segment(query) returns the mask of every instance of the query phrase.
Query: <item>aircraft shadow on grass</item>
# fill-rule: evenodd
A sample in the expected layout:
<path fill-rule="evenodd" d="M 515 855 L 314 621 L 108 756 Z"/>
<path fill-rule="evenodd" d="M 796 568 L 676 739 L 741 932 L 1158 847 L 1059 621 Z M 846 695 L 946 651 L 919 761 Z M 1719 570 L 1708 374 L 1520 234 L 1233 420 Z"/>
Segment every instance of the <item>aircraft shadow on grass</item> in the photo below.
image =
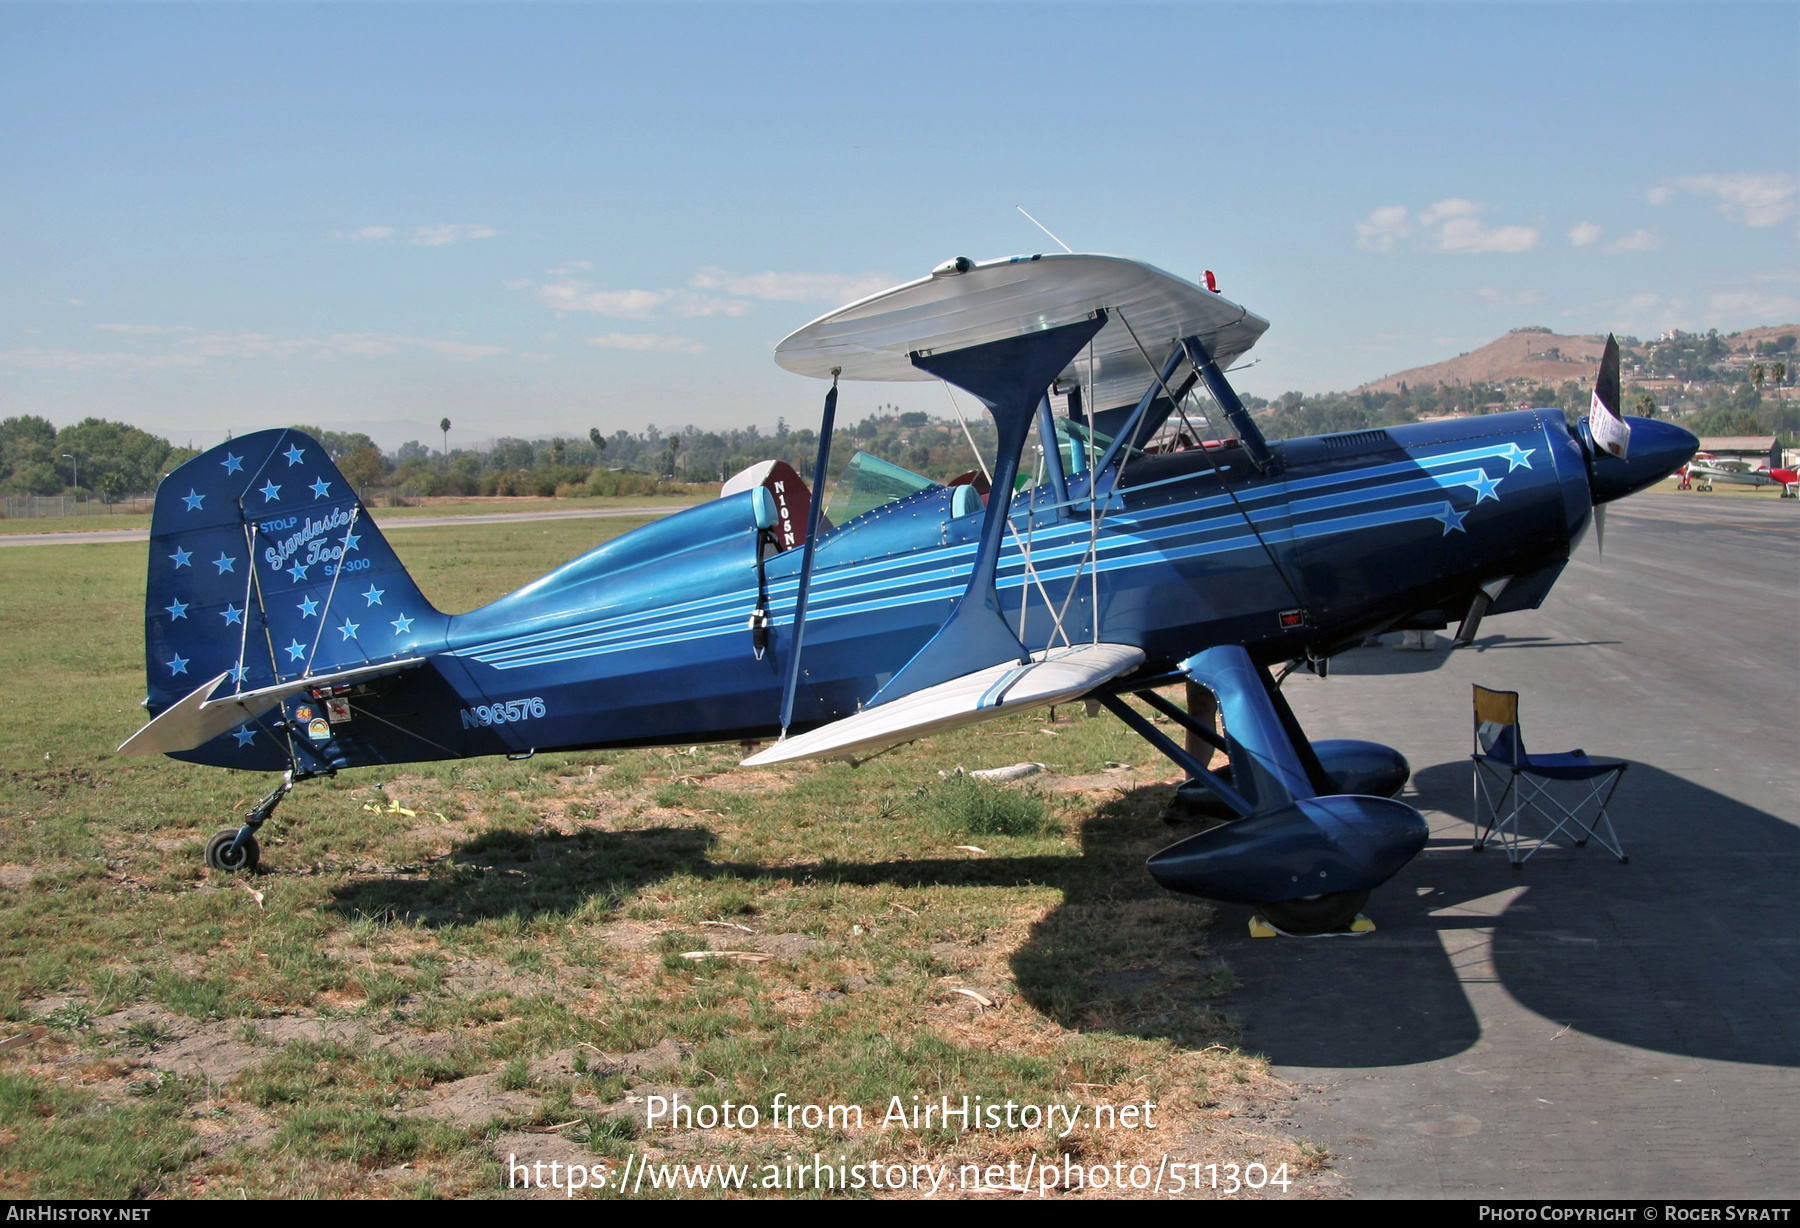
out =
<path fill-rule="evenodd" d="M 1062 901 L 1035 924 L 1025 945 L 1010 957 L 1017 991 L 1030 1006 L 1071 1027 L 1101 1022 L 1115 1030 L 1204 1044 L 1227 1035 L 1215 1001 L 1224 978 L 1216 961 L 1195 959 L 1209 905 L 1162 891 L 1143 871 L 1146 858 L 1171 840 L 1171 828 L 1156 817 L 1173 793 L 1168 785 L 1128 791 L 1104 803 L 1084 826 L 1081 856 L 952 856 L 876 862 L 750 863 L 713 860 L 715 837 L 701 826 L 671 826 L 540 839 L 520 833 L 493 834 L 461 845 L 451 856 L 456 871 L 427 878 L 364 878 L 339 889 L 333 909 L 345 917 L 390 916 L 439 927 L 510 915 L 526 921 L 545 915 L 568 917 L 597 900 L 616 907 L 645 887 L 677 877 L 739 880 L 750 885 L 778 881 L 919 887 L 1049 887 L 1062 891 Z M 960 840 L 983 837 L 944 836 L 944 848 Z M 1145 940 L 1122 943 L 1126 931 Z"/>
<path fill-rule="evenodd" d="M 1247 1044 L 1281 1065 L 1351 1068 L 1406 1065 L 1454 1056 L 1479 1041 L 1482 1027 L 1464 985 L 1490 979 L 1544 1020 L 1603 1040 L 1668 1054 L 1776 1066 L 1800 1066 L 1800 901 L 1791 888 L 1800 857 L 1800 831 L 1791 823 L 1650 765 L 1633 762 L 1610 808 L 1630 863 L 1621 864 L 1595 841 L 1576 849 L 1561 838 L 1515 871 L 1498 843 L 1477 854 L 1471 848 L 1472 767 L 1465 759 L 1428 767 L 1415 776 L 1419 807 L 1459 821 L 1436 821 L 1429 847 L 1371 899 L 1368 910 L 1381 928 L 1369 939 L 1252 941 L 1244 937 L 1248 908 L 1223 909 L 1220 948 L 1245 986 L 1225 1006 L 1245 1020 Z M 1526 889 L 1493 917 L 1457 907 L 1521 886 Z M 1457 930 L 1491 930 L 1491 971 L 1481 966 L 1481 944 L 1463 941 Z"/>
<path fill-rule="evenodd" d="M 1490 978 L 1543 1019 L 1605 1040 L 1670 1054 L 1781 1066 L 1800 1065 L 1800 901 L 1792 891 L 1800 834 L 1792 824 L 1650 765 L 1634 762 L 1614 800 L 1613 811 L 1630 863 L 1621 864 L 1595 842 L 1580 850 L 1557 842 L 1515 872 L 1498 844 L 1476 855 L 1470 847 L 1471 766 L 1464 760 L 1430 766 L 1415 776 L 1420 808 L 1440 814 L 1428 849 L 1374 896 L 1367 908 L 1381 929 L 1369 938 L 1249 940 L 1247 907 L 1222 904 L 1209 938 L 1201 932 L 1204 905 L 1163 894 L 1143 873 L 1143 858 L 1169 840 L 1169 828 L 1154 818 L 1168 788 L 1144 787 L 1106 802 L 1084 826 L 1080 857 L 961 857 L 771 865 L 712 860 L 713 835 L 700 826 L 670 826 L 542 841 L 519 834 L 479 839 L 457 850 L 458 872 L 430 880 L 364 880 L 342 889 L 336 907 L 346 916 L 390 913 L 438 926 L 496 916 L 570 915 L 597 897 L 623 902 L 632 892 L 675 876 L 899 886 L 1052 887 L 1064 894 L 1010 959 L 1018 990 L 1027 1004 L 1068 1027 L 1096 1026 L 1197 1044 L 1218 1038 L 1219 1011 L 1242 1020 L 1246 1045 L 1282 1065 L 1345 1067 L 1405 1065 L 1450 1057 L 1475 1045 L 1482 1029 L 1465 984 Z M 1228 962 L 1238 986 L 1227 998 L 1214 997 L 1190 951 L 1202 937 Z M 1454 931 L 1492 929 L 1490 974 L 1466 948 Z M 1496 917 L 1458 907 L 1517 887 L 1527 888 Z M 1120 929 L 1148 910 L 1143 948 L 1120 953 Z M 1184 929 L 1160 909 L 1193 910 L 1193 929 Z"/>

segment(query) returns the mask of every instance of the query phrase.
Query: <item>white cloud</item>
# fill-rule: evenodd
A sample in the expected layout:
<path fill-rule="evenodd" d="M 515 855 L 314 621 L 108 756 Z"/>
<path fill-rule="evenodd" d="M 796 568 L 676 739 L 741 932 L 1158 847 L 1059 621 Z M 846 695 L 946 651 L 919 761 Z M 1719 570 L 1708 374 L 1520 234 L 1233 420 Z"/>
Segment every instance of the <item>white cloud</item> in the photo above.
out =
<path fill-rule="evenodd" d="M 1742 173 L 1687 176 L 1650 190 L 1648 198 L 1652 204 L 1665 204 L 1677 188 L 1692 194 L 1716 199 L 1718 211 L 1727 218 L 1757 228 L 1775 225 L 1797 212 L 1796 196 L 1800 191 L 1800 178 L 1788 173 Z"/>
<path fill-rule="evenodd" d="M 32 348 L 0 351 L 0 366 L 24 369 L 75 372 L 98 370 L 123 371 L 140 371 L 182 366 L 190 367 L 204 365 L 206 358 L 192 354 L 151 355 L 132 352 L 89 352 Z"/>
<path fill-rule="evenodd" d="M 585 260 L 574 260 L 546 270 L 546 274 L 552 276 L 569 276 L 578 271 L 590 271 L 593 266 L 591 261 Z"/>
<path fill-rule="evenodd" d="M 1800 316 L 1800 298 L 1761 291 L 1746 290 L 1714 293 L 1709 298 L 1709 308 L 1719 315 L 1755 320 L 1770 324 L 1786 322 Z"/>
<path fill-rule="evenodd" d="M 1568 233 L 1569 242 L 1575 246 L 1584 246 L 1590 244 L 1599 238 L 1603 231 L 1601 226 L 1584 220 L 1572 228 Z"/>
<path fill-rule="evenodd" d="M 891 275 L 875 272 L 860 274 L 769 272 L 751 274 L 733 274 L 719 267 L 706 267 L 697 271 L 688 284 L 696 289 L 722 291 L 733 296 L 770 301 L 808 301 L 843 303 L 866 297 L 895 284 Z"/>
<path fill-rule="evenodd" d="M 1418 219 L 1421 225 L 1429 226 L 1438 221 L 1453 218 L 1472 217 L 1481 212 L 1481 206 L 1464 198 L 1447 198 L 1419 212 Z"/>
<path fill-rule="evenodd" d="M 1365 221 L 1356 223 L 1357 246 L 1365 250 L 1378 251 L 1391 251 L 1398 240 L 1409 236 L 1414 231 L 1408 219 L 1409 212 L 1405 206 L 1394 205 L 1375 208 Z"/>
<path fill-rule="evenodd" d="M 337 231 L 335 237 L 351 241 L 385 241 L 393 238 L 396 232 L 393 227 L 375 225 L 363 227 L 352 231 Z"/>
<path fill-rule="evenodd" d="M 657 334 L 632 334 L 616 332 L 590 338 L 588 344 L 598 347 L 646 352 L 693 353 L 702 353 L 705 347 L 692 339 L 678 336 Z"/>
<path fill-rule="evenodd" d="M 489 226 L 481 224 L 461 224 L 445 223 L 415 228 L 411 241 L 416 245 L 439 246 L 493 237 L 500 232 Z"/>
<path fill-rule="evenodd" d="M 1456 253 L 1482 253 L 1487 252 L 1520 253 L 1535 246 L 1541 234 L 1536 228 L 1520 226 L 1485 227 L 1475 217 L 1455 217 L 1443 223 L 1427 243 L 1440 251 Z"/>
<path fill-rule="evenodd" d="M 500 355 L 507 352 L 505 347 L 481 344 L 402 336 L 393 339 L 397 344 L 427 350 L 451 361 L 466 362 Z"/>
<path fill-rule="evenodd" d="M 107 370 L 122 371 L 204 366 L 219 360 L 290 360 L 302 357 L 327 360 L 345 357 L 385 358 L 407 349 L 424 350 L 451 361 L 468 362 L 508 353 L 504 347 L 431 338 L 371 333 L 337 333 L 324 338 L 280 337 L 263 333 L 205 333 L 187 326 L 130 325 L 100 325 L 100 329 L 140 337 L 167 337 L 163 349 L 99 352 L 69 350 L 17 349 L 0 352 L 0 367 L 71 371 Z"/>
<path fill-rule="evenodd" d="M 1477 292 L 1480 298 L 1493 305 L 1500 306 L 1524 306 L 1542 302 L 1544 295 L 1542 290 L 1528 288 L 1506 289 L 1484 287 Z"/>
<path fill-rule="evenodd" d="M 1653 250 L 1660 247 L 1662 242 L 1660 234 L 1654 231 L 1640 228 L 1632 233 L 1608 244 L 1602 250 L 1606 255 Z"/>
<path fill-rule="evenodd" d="M 751 311 L 751 304 L 743 300 L 724 299 L 680 289 L 646 290 L 595 290 L 587 281 L 572 279 L 540 285 L 537 295 L 547 306 L 560 311 L 583 311 L 629 319 L 651 319 L 669 316 L 692 318 L 717 315 L 742 316 Z"/>
<path fill-rule="evenodd" d="M 1405 206 L 1394 205 L 1377 208 L 1364 220 L 1355 224 L 1358 248 L 1374 251 L 1392 251 L 1401 239 L 1413 238 L 1418 249 L 1463 254 L 1492 252 L 1519 253 L 1534 247 L 1541 235 L 1537 228 L 1524 226 L 1485 226 L 1477 216 L 1488 207 L 1463 198 L 1446 198 L 1411 215 Z"/>

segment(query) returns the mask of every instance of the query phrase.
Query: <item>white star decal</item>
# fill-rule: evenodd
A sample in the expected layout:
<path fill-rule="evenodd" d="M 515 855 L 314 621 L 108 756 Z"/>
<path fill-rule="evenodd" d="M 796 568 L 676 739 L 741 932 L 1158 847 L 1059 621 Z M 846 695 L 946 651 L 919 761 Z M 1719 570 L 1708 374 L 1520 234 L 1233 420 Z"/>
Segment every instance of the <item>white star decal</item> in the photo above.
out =
<path fill-rule="evenodd" d="M 221 463 L 228 475 L 234 473 L 242 471 L 242 457 L 228 453 L 227 456 Z"/>
<path fill-rule="evenodd" d="M 171 604 L 165 608 L 172 620 L 183 619 L 187 617 L 188 604 L 173 599 Z"/>
<path fill-rule="evenodd" d="M 171 676 L 185 673 L 190 659 L 184 658 L 177 655 L 166 664 L 171 671 Z"/>
<path fill-rule="evenodd" d="M 222 575 L 228 572 L 234 572 L 235 557 L 226 555 L 222 552 L 220 558 L 213 561 L 213 565 L 218 568 L 218 573 Z"/>
<path fill-rule="evenodd" d="M 233 605 L 229 604 L 221 613 L 226 625 L 242 625 L 241 619 L 244 612 Z"/>
<path fill-rule="evenodd" d="M 185 550 L 178 547 L 176 551 L 172 555 L 168 556 L 173 563 L 176 569 L 189 566 L 191 558 L 191 552 Z"/>
<path fill-rule="evenodd" d="M 385 590 L 378 589 L 371 583 L 370 588 L 363 594 L 368 605 L 381 604 Z"/>
<path fill-rule="evenodd" d="M 403 614 L 390 624 L 394 627 L 394 634 L 399 635 L 409 633 L 413 620 Z"/>
<path fill-rule="evenodd" d="M 359 628 L 359 624 L 352 623 L 347 618 L 344 623 L 338 628 L 345 641 L 356 636 L 357 632 Z"/>
<path fill-rule="evenodd" d="M 287 459 L 290 467 L 301 463 L 304 457 L 304 451 L 296 445 L 290 445 L 290 448 L 286 450 L 283 454 Z"/>
<path fill-rule="evenodd" d="M 298 607 L 304 618 L 316 615 L 318 605 L 317 601 L 309 597 L 305 597 Z"/>
<path fill-rule="evenodd" d="M 263 488 L 259 488 L 259 492 L 263 494 L 266 502 L 274 501 L 278 499 L 281 487 L 270 480 L 267 480 Z"/>
<path fill-rule="evenodd" d="M 1499 500 L 1496 491 L 1498 479 L 1492 478 L 1484 470 L 1478 472 L 1477 476 L 1465 484 L 1475 490 L 1477 494 L 1477 503 L 1488 499 Z"/>
<path fill-rule="evenodd" d="M 1520 449 L 1517 444 L 1509 444 L 1504 457 L 1508 462 L 1509 472 L 1521 466 L 1531 468 L 1529 458 L 1537 449 Z"/>

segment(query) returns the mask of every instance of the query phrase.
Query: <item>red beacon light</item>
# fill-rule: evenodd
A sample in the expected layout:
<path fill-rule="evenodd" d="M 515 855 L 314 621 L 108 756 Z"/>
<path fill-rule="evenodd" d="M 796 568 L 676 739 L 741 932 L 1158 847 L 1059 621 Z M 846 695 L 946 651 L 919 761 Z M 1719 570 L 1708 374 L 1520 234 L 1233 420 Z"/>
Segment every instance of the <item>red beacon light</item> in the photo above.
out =
<path fill-rule="evenodd" d="M 1207 290 L 1214 293 L 1218 293 L 1218 288 L 1216 279 L 1212 270 L 1205 270 L 1204 275 L 1204 281 Z"/>

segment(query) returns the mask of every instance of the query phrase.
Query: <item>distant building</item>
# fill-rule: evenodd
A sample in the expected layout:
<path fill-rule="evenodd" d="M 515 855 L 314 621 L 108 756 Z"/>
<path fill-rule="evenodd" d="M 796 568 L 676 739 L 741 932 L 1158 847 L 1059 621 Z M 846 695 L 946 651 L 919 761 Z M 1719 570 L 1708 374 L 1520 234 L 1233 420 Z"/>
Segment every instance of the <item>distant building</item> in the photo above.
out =
<path fill-rule="evenodd" d="M 1721 457 L 1738 457 L 1766 462 L 1777 440 L 1772 436 L 1743 436 L 1703 437 L 1700 441 L 1700 450 Z"/>

